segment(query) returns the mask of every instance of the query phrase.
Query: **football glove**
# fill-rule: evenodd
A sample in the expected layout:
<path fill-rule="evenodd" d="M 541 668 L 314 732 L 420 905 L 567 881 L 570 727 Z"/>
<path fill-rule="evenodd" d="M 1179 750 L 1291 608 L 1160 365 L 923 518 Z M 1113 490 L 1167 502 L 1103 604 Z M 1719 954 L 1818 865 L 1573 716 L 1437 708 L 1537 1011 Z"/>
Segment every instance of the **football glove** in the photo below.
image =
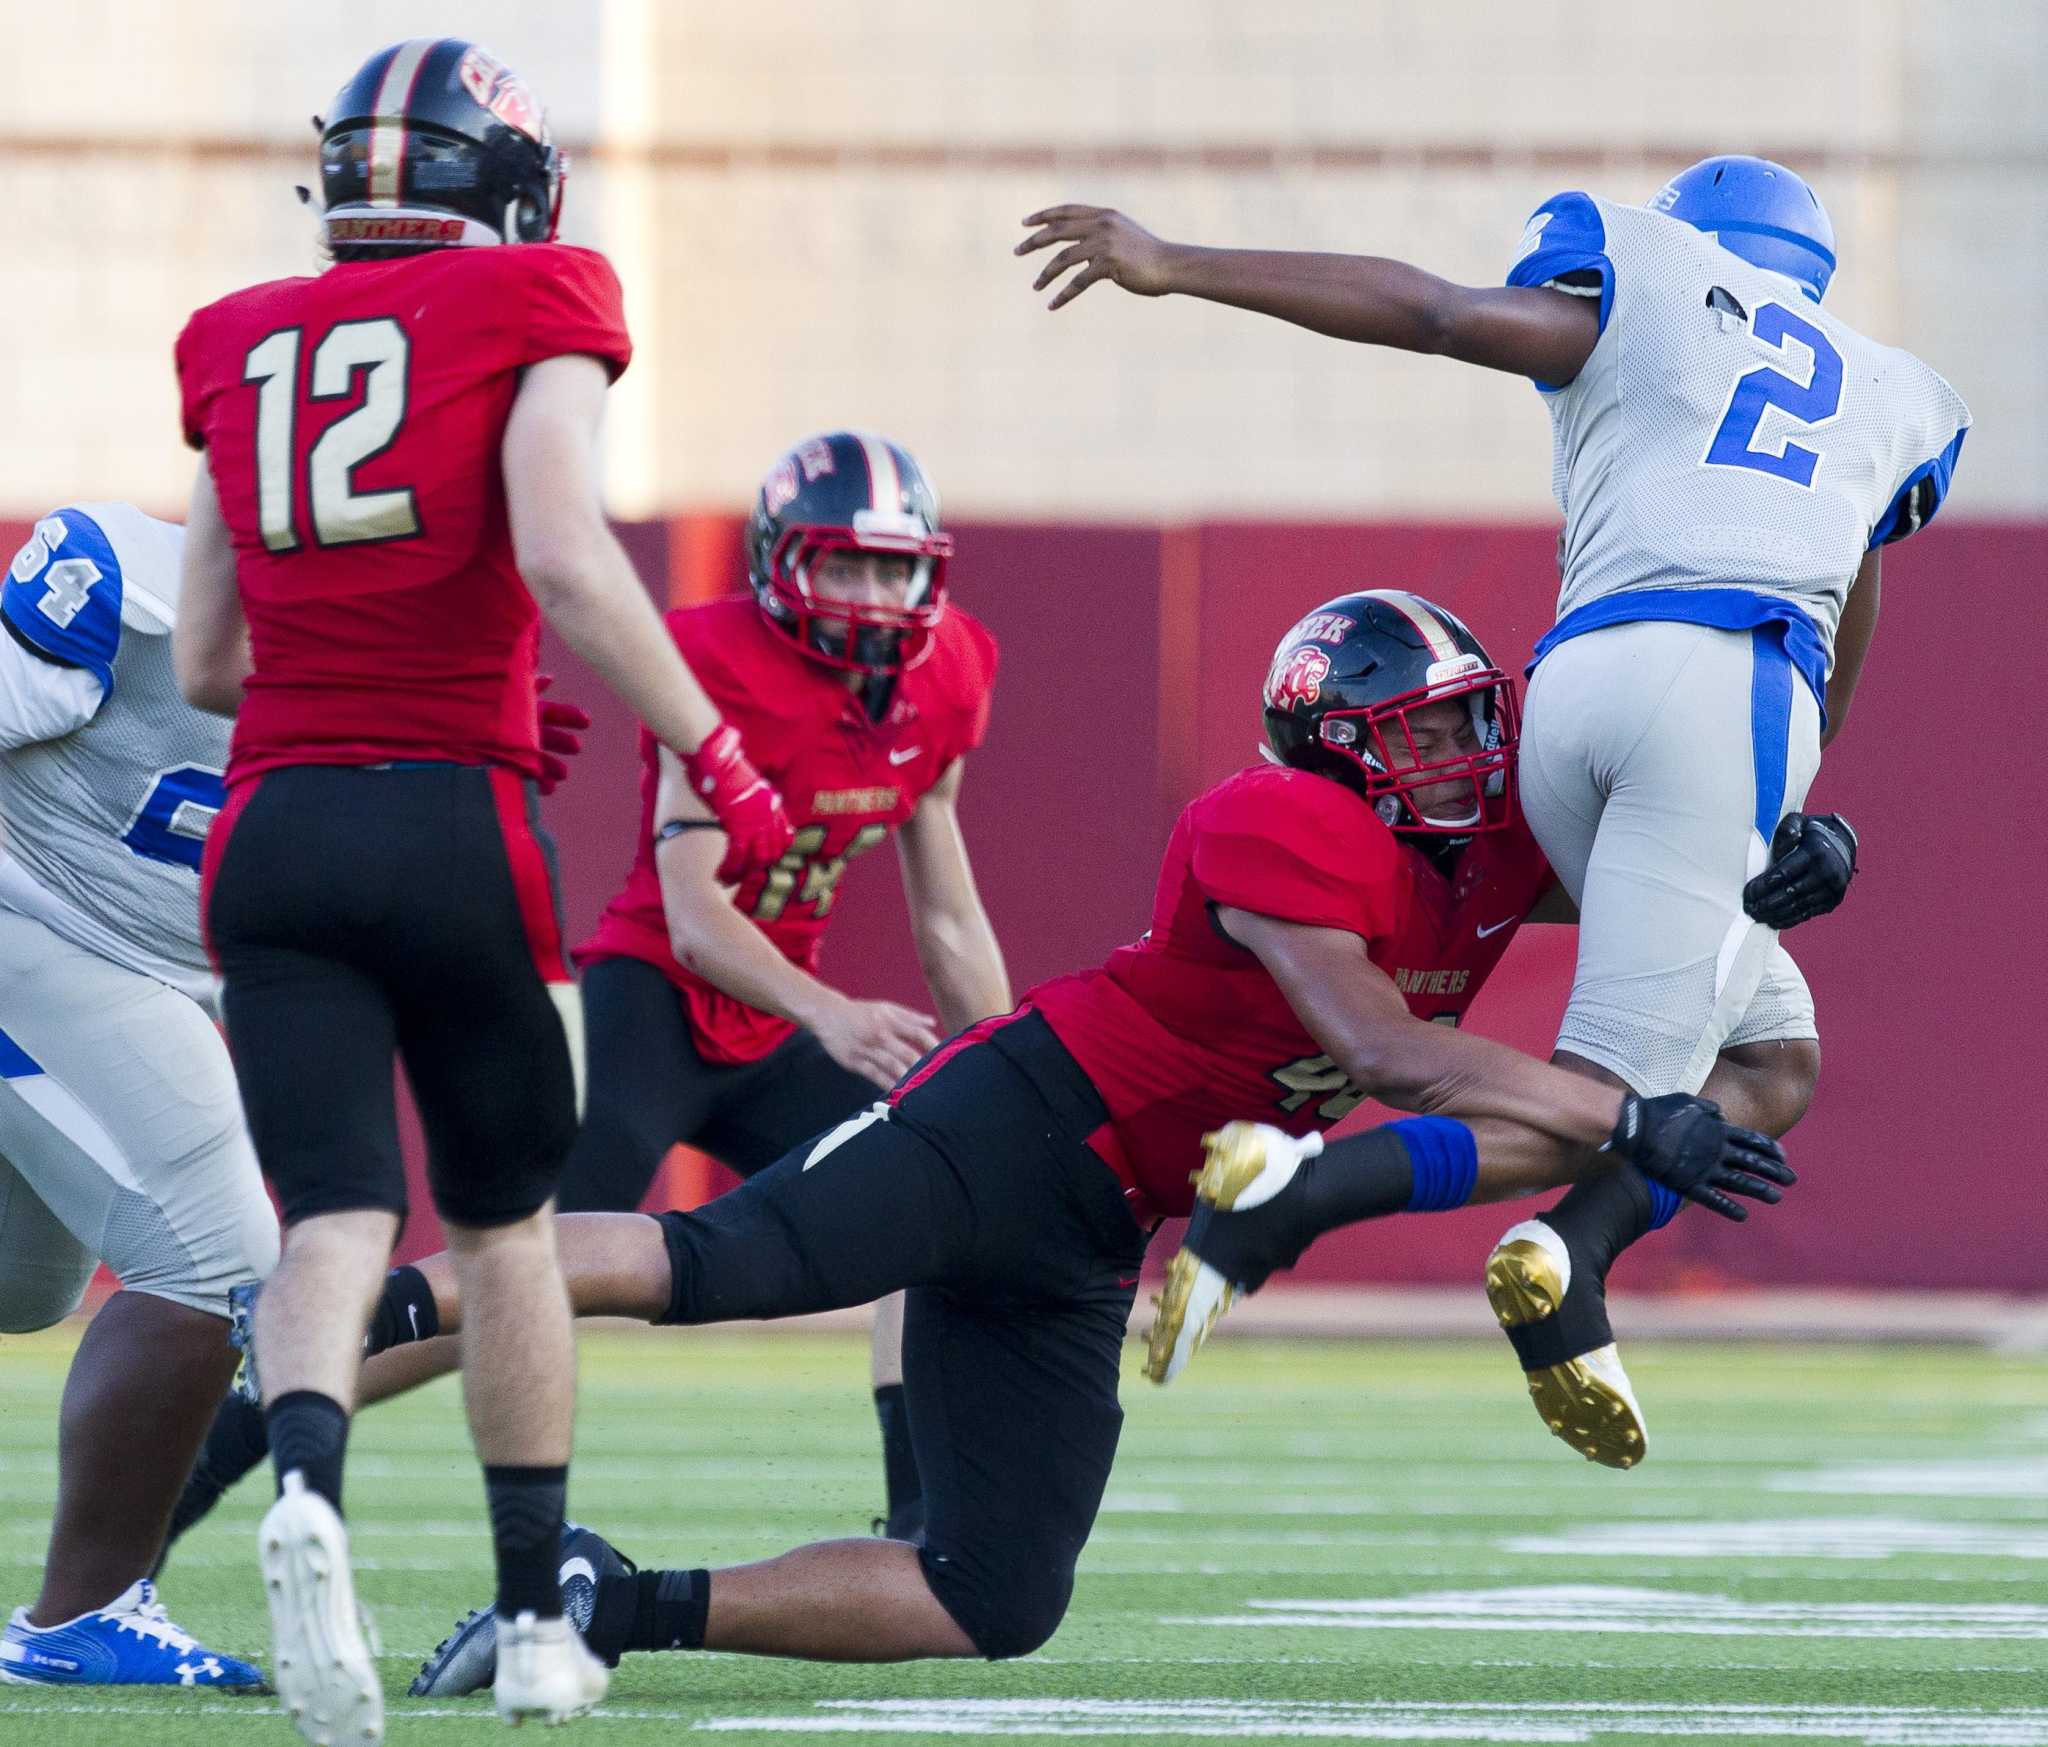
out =
<path fill-rule="evenodd" d="M 540 794 L 549 795 L 568 775 L 567 759 L 579 753 L 582 746 L 581 733 L 592 726 L 592 717 L 576 704 L 541 697 L 538 708 L 540 756 L 541 769 L 537 782 Z M 540 674 L 536 680 L 536 693 L 545 693 L 555 680 L 552 674 Z"/>
<path fill-rule="evenodd" d="M 1850 824 L 1839 814 L 1809 815 L 1793 811 L 1780 821 L 1772 838 L 1770 866 L 1744 886 L 1744 911 L 1753 919 L 1781 931 L 1830 912 L 1842 902 L 1857 868 L 1858 839 Z"/>
<path fill-rule="evenodd" d="M 1714 1102 L 1678 1093 L 1649 1098 L 1631 1095 L 1625 1099 L 1617 1123 L 1604 1148 L 1631 1162 L 1652 1180 L 1728 1219 L 1739 1222 L 1748 1218 L 1747 1209 L 1731 1198 L 1738 1195 L 1773 1205 L 1796 1179 L 1776 1142 L 1761 1134 L 1725 1122 Z"/>
<path fill-rule="evenodd" d="M 728 837 L 728 851 L 716 871 L 717 880 L 737 884 L 750 870 L 773 864 L 789 850 L 795 836 L 781 797 L 747 758 L 738 731 L 728 723 L 721 723 L 694 752 L 680 756 L 693 791 L 709 807 Z"/>

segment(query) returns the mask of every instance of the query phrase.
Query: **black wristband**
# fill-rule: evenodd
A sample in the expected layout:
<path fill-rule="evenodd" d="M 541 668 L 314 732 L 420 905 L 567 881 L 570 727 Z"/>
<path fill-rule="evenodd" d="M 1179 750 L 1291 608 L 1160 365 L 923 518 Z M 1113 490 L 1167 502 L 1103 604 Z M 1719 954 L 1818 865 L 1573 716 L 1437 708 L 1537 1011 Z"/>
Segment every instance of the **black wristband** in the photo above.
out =
<path fill-rule="evenodd" d="M 724 830 L 723 825 L 715 819 L 669 819 L 654 830 L 653 839 L 656 843 L 664 842 L 690 830 L 699 829 Z"/>

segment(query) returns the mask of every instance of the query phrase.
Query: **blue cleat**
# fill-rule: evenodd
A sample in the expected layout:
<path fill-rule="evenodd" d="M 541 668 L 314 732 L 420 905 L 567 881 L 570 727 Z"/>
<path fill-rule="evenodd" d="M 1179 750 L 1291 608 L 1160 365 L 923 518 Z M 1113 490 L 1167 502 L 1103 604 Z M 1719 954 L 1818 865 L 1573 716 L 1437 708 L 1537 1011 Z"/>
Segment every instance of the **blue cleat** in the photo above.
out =
<path fill-rule="evenodd" d="M 16 1609 L 0 1639 L 0 1683 L 92 1686 L 149 1685 L 196 1687 L 237 1694 L 269 1693 L 271 1689 L 258 1666 L 206 1648 L 168 1618 L 151 1581 L 143 1578 L 103 1608 L 46 1629 L 29 1625 L 26 1609 Z"/>
<path fill-rule="evenodd" d="M 497 1615 L 488 1604 L 467 1613 L 428 1658 L 407 1690 L 411 1697 L 460 1697 L 493 1687 L 497 1670 Z M 564 1525 L 558 1576 L 566 1618 L 579 1634 L 588 1635 L 595 1607 L 599 1580 L 631 1573 L 638 1568 L 594 1531 L 570 1521 Z M 615 1667 L 615 1656 L 605 1659 Z"/>

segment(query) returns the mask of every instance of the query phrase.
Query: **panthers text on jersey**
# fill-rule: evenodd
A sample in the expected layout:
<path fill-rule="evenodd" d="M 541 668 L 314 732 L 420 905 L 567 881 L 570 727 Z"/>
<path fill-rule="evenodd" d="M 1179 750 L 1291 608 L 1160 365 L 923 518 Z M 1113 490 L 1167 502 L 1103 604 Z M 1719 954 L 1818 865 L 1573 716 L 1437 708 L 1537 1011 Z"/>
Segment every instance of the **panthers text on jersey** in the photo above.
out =
<path fill-rule="evenodd" d="M 726 721 L 735 726 L 760 772 L 781 792 L 797 835 L 791 850 L 771 867 L 750 872 L 733 899 L 790 962 L 814 972 L 839 881 L 850 859 L 881 843 L 953 763 L 984 739 L 998 657 L 993 635 L 955 606 L 940 619 L 927 654 L 900 675 L 880 721 L 872 721 L 841 673 L 808 659 L 787 634 L 769 625 L 752 599 L 730 599 L 670 612 L 666 619 L 682 653 Z M 632 870 L 593 934 L 575 953 L 579 965 L 620 956 L 640 958 L 663 972 L 687 1000 L 698 1050 L 709 1061 L 729 1064 L 760 1060 L 795 1032 L 793 1023 L 742 1003 L 677 964 L 671 948 L 652 851 L 658 767 L 655 743 L 642 730 L 642 818 Z"/>
<path fill-rule="evenodd" d="M 1189 1174 L 1201 1159 L 1200 1135 L 1232 1119 L 1257 1119 L 1300 1135 L 1335 1125 L 1364 1098 L 1312 1037 L 1256 955 L 1222 935 L 1211 912 L 1218 905 L 1358 935 L 1418 1018 L 1456 1024 L 1553 876 L 1517 811 L 1510 827 L 1473 837 L 1443 872 L 1430 854 L 1383 825 L 1364 798 L 1330 777 L 1266 764 L 1240 771 L 1191 803 L 1177 821 L 1162 863 L 1150 932 L 1093 970 L 1053 979 L 1025 994 L 1095 1085 L 1112 1120 L 1092 1141 L 1123 1182 L 1136 1212 L 1145 1220 L 1185 1215 L 1192 1205 Z"/>
<path fill-rule="evenodd" d="M 1599 300 L 1600 339 L 1570 384 L 1539 384 L 1554 424 L 1553 489 L 1567 519 L 1558 626 L 1538 654 L 1564 634 L 1636 618 L 1679 618 L 1740 629 L 1775 618 L 1789 625 L 1787 647 L 1820 694 L 1844 600 L 1866 550 L 1914 532 L 1936 512 L 1947 490 L 1971 416 L 1951 386 L 1915 356 L 1864 338 L 1785 279 L 1729 253 L 1710 235 L 1658 211 L 1566 192 L 1544 203 L 1530 219 L 1507 283 L 1551 286 Z"/>
<path fill-rule="evenodd" d="M 0 905 L 32 917 L 72 944 L 205 1000 L 213 982 L 200 938 L 197 876 L 206 836 L 222 804 L 229 724 L 191 708 L 179 691 L 170 656 L 184 530 L 118 502 L 61 507 L 40 519 L 0 585 L 0 766 Z"/>
<path fill-rule="evenodd" d="M 341 262 L 315 277 L 273 281 L 234 294 L 195 313 L 177 342 L 185 438 L 206 451 L 231 539 L 255 663 L 232 743 L 231 783 L 291 764 L 366 765 L 401 759 L 504 764 L 532 776 L 540 770 L 534 677 L 540 619 L 513 561 L 500 464 L 500 445 L 523 367 L 557 355 L 594 355 L 615 377 L 631 358 L 617 279 L 603 256 L 559 244 L 446 249 L 387 262 Z"/>

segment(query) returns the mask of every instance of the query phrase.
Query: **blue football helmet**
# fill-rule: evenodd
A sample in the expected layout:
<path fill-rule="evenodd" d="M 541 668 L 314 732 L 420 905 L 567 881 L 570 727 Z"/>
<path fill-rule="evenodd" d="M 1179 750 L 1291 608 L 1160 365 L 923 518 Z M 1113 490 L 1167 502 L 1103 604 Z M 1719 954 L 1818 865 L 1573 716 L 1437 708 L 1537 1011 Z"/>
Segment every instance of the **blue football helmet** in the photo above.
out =
<path fill-rule="evenodd" d="M 1834 229 L 1828 214 L 1808 185 L 1793 171 L 1768 159 L 1730 154 L 1706 159 L 1675 176 L 1649 205 L 1714 236 L 1721 246 L 1759 268 L 1789 276 L 1817 301 L 1823 298 L 1836 264 Z"/>

